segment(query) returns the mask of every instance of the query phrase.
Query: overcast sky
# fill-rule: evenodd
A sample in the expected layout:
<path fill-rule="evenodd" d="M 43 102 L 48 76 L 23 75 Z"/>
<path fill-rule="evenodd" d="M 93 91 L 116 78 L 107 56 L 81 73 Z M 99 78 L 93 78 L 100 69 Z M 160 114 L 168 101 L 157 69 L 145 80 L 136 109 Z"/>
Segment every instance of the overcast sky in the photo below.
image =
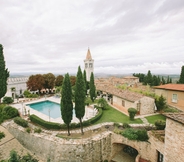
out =
<path fill-rule="evenodd" d="M 22 73 L 26 72 L 43 73 L 58 73 L 63 74 L 68 73 L 76 73 L 79 65 L 84 69 L 84 60 L 86 56 L 88 47 L 90 48 L 91 54 L 94 61 L 94 73 L 124 74 L 133 73 L 147 73 L 148 69 L 153 73 L 180 74 L 181 68 L 184 64 L 184 0 L 25 0 L 0 0 L 0 42 L 4 47 L 4 55 L 7 67 L 11 73 Z"/>

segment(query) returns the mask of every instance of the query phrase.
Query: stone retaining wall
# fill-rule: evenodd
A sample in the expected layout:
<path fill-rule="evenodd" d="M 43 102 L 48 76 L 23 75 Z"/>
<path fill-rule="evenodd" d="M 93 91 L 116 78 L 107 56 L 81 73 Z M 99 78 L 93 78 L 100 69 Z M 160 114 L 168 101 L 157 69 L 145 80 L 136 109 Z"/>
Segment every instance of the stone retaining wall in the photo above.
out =
<path fill-rule="evenodd" d="M 62 138 L 56 137 L 57 132 L 53 132 L 45 131 L 40 134 L 34 133 L 26 133 L 25 129 L 12 122 L 8 124 L 7 123 L 6 127 L 9 131 L 24 147 L 28 149 L 34 154 L 39 157 L 46 162 L 50 157 L 51 162 L 100 162 L 106 160 L 110 161 L 111 159 L 127 145 L 135 148 L 138 152 L 141 158 L 153 162 L 157 162 L 157 150 L 162 153 L 164 153 L 164 143 L 156 140 L 156 139 L 149 135 L 150 137 L 148 142 L 142 142 L 129 140 L 121 135 L 114 133 L 110 131 L 104 131 L 103 133 L 90 137 L 92 138 L 80 139 L 71 139 L 67 140 Z"/>
<path fill-rule="evenodd" d="M 99 162 L 110 159 L 111 147 L 111 133 L 109 132 L 105 132 L 102 134 L 98 136 L 96 136 L 90 139 L 85 139 L 65 140 L 58 137 L 49 136 L 49 134 L 44 136 L 39 134 L 28 133 L 24 130 L 17 129 L 17 128 L 9 125 L 8 128 L 9 132 L 14 135 L 23 146 L 28 149 L 34 154 L 41 158 L 42 160 L 47 161 L 48 157 L 53 162 Z"/>

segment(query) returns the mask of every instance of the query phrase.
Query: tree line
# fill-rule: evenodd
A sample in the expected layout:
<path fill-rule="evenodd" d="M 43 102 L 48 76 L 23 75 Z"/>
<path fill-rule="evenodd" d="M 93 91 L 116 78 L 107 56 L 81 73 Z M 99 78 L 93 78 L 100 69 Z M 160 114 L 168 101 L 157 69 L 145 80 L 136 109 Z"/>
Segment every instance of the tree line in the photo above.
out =
<path fill-rule="evenodd" d="M 160 85 L 172 83 L 172 77 L 171 79 L 168 75 L 166 80 L 163 76 L 160 77 L 159 75 L 155 76 L 157 75 L 152 75 L 150 70 L 148 70 L 147 74 L 139 73 L 135 74 L 137 73 L 135 73 L 132 75 L 139 78 L 139 82 L 142 82 L 143 84 L 143 85 L 158 86 Z"/>
<path fill-rule="evenodd" d="M 55 76 L 55 75 L 51 73 L 46 73 L 48 74 L 41 74 L 31 75 L 26 83 L 27 85 L 27 89 L 31 91 L 37 91 L 38 89 L 39 93 L 40 93 L 42 89 L 47 89 L 52 90 L 53 88 L 62 86 L 63 80 L 64 79 L 63 75 L 61 75 Z M 76 81 L 76 76 L 70 76 L 71 85 L 74 86 Z"/>

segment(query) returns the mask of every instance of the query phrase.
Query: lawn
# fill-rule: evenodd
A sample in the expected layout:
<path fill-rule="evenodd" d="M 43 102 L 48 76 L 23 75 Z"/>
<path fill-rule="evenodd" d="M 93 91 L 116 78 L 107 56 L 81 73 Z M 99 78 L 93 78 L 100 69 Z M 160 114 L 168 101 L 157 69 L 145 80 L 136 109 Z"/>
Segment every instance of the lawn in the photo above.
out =
<path fill-rule="evenodd" d="M 96 122 L 94 123 L 97 124 L 105 122 L 126 123 L 143 123 L 141 119 L 137 119 L 133 120 L 134 121 L 129 120 L 129 116 L 127 116 L 124 114 L 113 108 L 109 106 L 107 110 L 103 110 L 103 114 L 101 118 Z"/>
<path fill-rule="evenodd" d="M 165 122 L 166 118 L 165 116 L 161 114 L 156 114 L 158 115 L 154 115 L 146 117 L 145 117 L 148 121 L 150 124 L 154 124 L 156 120 L 161 119 L 159 120 L 164 120 Z"/>

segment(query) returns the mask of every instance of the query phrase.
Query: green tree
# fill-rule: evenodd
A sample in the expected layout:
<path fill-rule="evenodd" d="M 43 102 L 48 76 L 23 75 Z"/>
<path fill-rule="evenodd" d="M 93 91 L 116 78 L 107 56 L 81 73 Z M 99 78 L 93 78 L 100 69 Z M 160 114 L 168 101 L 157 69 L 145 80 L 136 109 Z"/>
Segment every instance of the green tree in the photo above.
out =
<path fill-rule="evenodd" d="M 148 72 L 146 76 L 146 84 L 150 84 L 148 85 L 152 86 L 152 82 L 153 78 L 152 80 L 152 75 L 150 70 L 148 70 Z"/>
<path fill-rule="evenodd" d="M 85 84 L 85 90 L 87 96 L 88 84 L 86 77 L 86 70 L 84 70 L 83 75 L 84 80 Z"/>
<path fill-rule="evenodd" d="M 103 108 L 101 109 L 106 109 L 108 105 L 107 101 L 103 98 L 100 98 L 97 102 L 98 107 Z"/>
<path fill-rule="evenodd" d="M 54 88 L 55 84 L 55 77 L 52 73 L 48 73 L 43 75 L 45 81 L 44 86 L 45 89 L 49 89 L 50 90 Z"/>
<path fill-rule="evenodd" d="M 55 82 L 55 86 L 62 86 L 63 80 L 64 79 L 63 75 L 58 75 L 56 78 Z"/>
<path fill-rule="evenodd" d="M 71 122 L 73 115 L 73 109 L 72 96 L 72 92 L 70 78 L 68 72 L 65 76 L 62 87 L 62 91 L 61 96 L 62 96 L 61 101 L 61 112 L 62 118 L 64 122 L 67 126 L 68 132 L 68 136 L 70 135 L 70 131 L 69 126 Z"/>
<path fill-rule="evenodd" d="M 184 66 L 182 66 L 181 70 L 180 79 L 179 77 L 179 82 L 177 83 L 184 84 Z"/>
<path fill-rule="evenodd" d="M 155 103 L 158 111 L 163 110 L 166 106 L 166 100 L 163 96 L 162 94 L 160 97 L 155 100 Z"/>
<path fill-rule="evenodd" d="M 78 69 L 75 88 L 75 113 L 77 118 L 79 119 L 81 128 L 81 133 L 84 134 L 83 130 L 82 119 L 85 113 L 85 96 L 86 98 L 85 91 L 85 84 L 84 80 L 80 66 L 79 65 Z"/>
<path fill-rule="evenodd" d="M 94 82 L 94 75 L 92 71 L 90 78 L 90 97 L 93 103 L 96 97 L 96 88 Z"/>
<path fill-rule="evenodd" d="M 163 85 L 167 83 L 166 82 L 163 76 L 162 77 L 162 81 L 161 81 Z"/>
<path fill-rule="evenodd" d="M 7 80 L 9 76 L 9 72 L 7 68 L 6 68 L 3 52 L 3 47 L 0 43 L 0 104 L 1 102 L 1 98 L 4 97 L 7 91 Z"/>

